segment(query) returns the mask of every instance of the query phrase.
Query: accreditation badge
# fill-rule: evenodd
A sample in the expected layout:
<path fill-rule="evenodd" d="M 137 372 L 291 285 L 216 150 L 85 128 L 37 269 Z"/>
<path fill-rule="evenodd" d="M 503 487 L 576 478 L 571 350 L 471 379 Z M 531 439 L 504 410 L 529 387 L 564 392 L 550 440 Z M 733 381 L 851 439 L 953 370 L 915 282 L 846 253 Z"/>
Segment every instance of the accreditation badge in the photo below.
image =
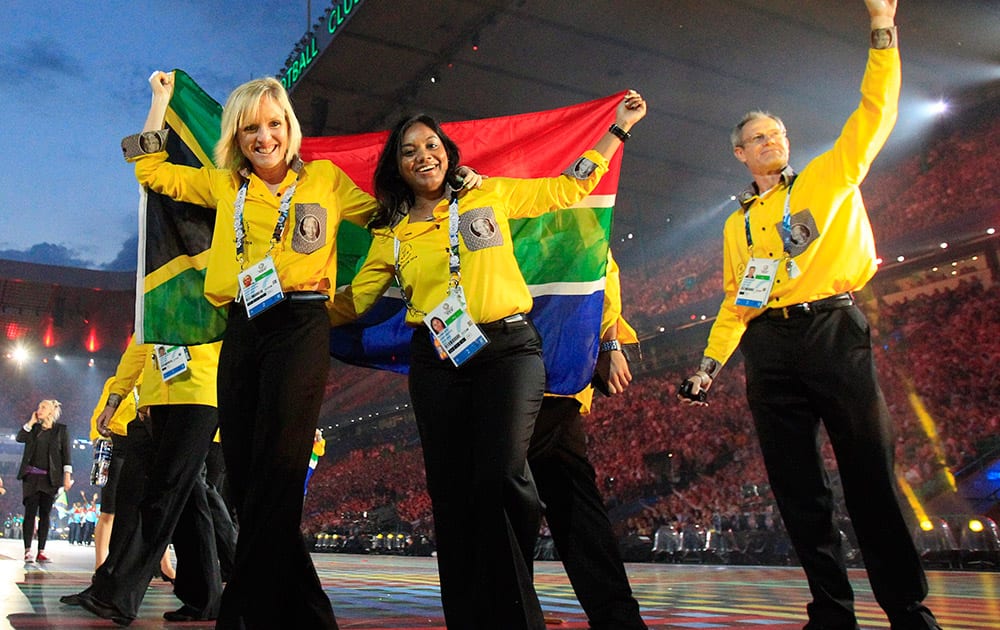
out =
<path fill-rule="evenodd" d="M 751 258 L 748 262 L 744 276 L 741 280 L 738 288 L 735 305 L 756 308 L 763 308 L 767 303 L 774 284 L 780 261 L 775 259 L 759 258 Z"/>
<path fill-rule="evenodd" d="M 246 309 L 248 318 L 252 318 L 283 300 L 285 296 L 282 290 L 277 271 L 272 258 L 269 255 L 237 274 L 238 285 L 242 302 Z"/>
<path fill-rule="evenodd" d="M 464 294 L 461 287 L 456 287 L 443 302 L 425 316 L 424 321 L 430 330 L 434 341 L 440 355 L 447 356 L 456 367 L 460 366 L 486 345 L 489 341 L 467 312 Z"/>
<path fill-rule="evenodd" d="M 161 375 L 164 382 L 168 381 L 174 377 L 187 371 L 190 358 L 190 354 L 188 348 L 184 346 L 174 346 L 158 344 L 154 346 L 154 358 Z"/>

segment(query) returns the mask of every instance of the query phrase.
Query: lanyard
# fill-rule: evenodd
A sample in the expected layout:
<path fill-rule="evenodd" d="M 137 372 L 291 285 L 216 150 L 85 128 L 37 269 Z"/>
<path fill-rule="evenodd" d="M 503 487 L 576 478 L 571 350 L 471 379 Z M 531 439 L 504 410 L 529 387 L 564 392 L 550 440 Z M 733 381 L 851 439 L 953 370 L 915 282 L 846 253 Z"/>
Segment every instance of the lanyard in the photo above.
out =
<path fill-rule="evenodd" d="M 461 278 L 460 271 L 459 245 L 458 236 L 459 224 L 458 201 L 458 192 L 453 190 L 449 207 L 449 271 L 450 275 L 449 286 L 449 292 L 458 287 Z"/>
<path fill-rule="evenodd" d="M 250 178 L 245 178 L 242 182 L 234 203 L 234 229 L 237 259 L 241 270 L 245 269 L 245 248 L 246 230 L 244 220 L 244 207 Z M 268 256 L 281 238 L 283 230 L 289 214 L 290 202 L 297 186 L 298 178 L 283 194 L 280 202 L 279 215 L 276 225 L 272 234 L 267 254 Z"/>
<path fill-rule="evenodd" d="M 459 244 L 458 236 L 459 228 L 458 191 L 453 191 L 449 205 L 449 272 L 450 276 L 448 288 L 450 293 L 459 286 L 461 278 L 460 269 Z M 400 287 L 404 303 L 410 311 L 422 315 L 426 315 L 426 313 L 416 308 L 409 299 L 406 294 L 401 276 L 401 270 L 399 264 L 400 239 L 394 236 L 394 273 L 396 280 Z"/>
<path fill-rule="evenodd" d="M 790 255 L 790 240 L 791 228 L 790 199 L 794 180 L 789 184 L 784 206 L 782 220 L 782 239 L 785 253 Z M 749 211 L 749 207 L 744 210 L 745 226 L 745 235 L 749 250 L 752 252 L 753 246 L 753 239 L 750 224 Z"/>

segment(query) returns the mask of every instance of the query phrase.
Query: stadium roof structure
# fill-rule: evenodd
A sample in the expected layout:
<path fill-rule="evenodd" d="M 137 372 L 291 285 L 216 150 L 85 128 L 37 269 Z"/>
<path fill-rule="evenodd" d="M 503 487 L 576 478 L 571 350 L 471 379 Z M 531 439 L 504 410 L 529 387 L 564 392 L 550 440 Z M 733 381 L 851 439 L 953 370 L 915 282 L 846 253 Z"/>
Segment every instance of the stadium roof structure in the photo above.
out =
<path fill-rule="evenodd" d="M 92 356 L 107 355 L 116 359 L 124 348 L 133 325 L 134 314 L 135 274 L 130 272 L 111 272 L 4 260 L 0 260 L 0 332 L 5 345 L 0 351 L 11 352 L 13 344 L 24 341 L 53 354 Z"/>
<path fill-rule="evenodd" d="M 749 181 L 744 167 L 731 156 L 728 131 L 747 109 L 763 108 L 781 115 L 789 129 L 794 167 L 828 147 L 855 106 L 868 46 L 868 16 L 862 0 L 577 0 L 570 2 L 527 0 L 444 0 L 422 3 L 393 0 L 334 0 L 327 5 L 310 3 L 321 14 L 308 17 L 311 27 L 293 47 L 279 75 L 288 86 L 306 135 L 342 135 L 387 129 L 404 113 L 423 111 L 445 121 L 493 117 L 560 107 L 605 96 L 632 87 L 650 102 L 650 115 L 636 127 L 626 152 L 618 198 L 614 239 L 641 234 L 643 255 L 658 255 L 684 244 L 719 235 L 724 218 L 734 207 L 731 197 Z M 897 16 L 903 60 L 904 88 L 899 122 L 880 162 L 890 160 L 889 153 L 908 151 L 927 134 L 936 116 L 921 107 L 941 98 L 1000 98 L 1000 45 L 996 37 L 1000 3 L 972 1 L 901 0 Z"/>

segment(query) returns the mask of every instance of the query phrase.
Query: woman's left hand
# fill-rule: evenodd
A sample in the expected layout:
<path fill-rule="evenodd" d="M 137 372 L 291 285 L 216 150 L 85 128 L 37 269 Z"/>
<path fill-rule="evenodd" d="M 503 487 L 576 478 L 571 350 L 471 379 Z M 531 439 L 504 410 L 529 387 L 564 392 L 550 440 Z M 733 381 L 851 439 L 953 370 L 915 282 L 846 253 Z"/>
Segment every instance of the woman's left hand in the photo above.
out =
<path fill-rule="evenodd" d="M 640 94 L 634 90 L 629 89 L 622 101 L 616 109 L 616 124 L 623 129 L 627 131 L 637 122 L 645 116 L 647 111 L 646 103 Z"/>
<path fill-rule="evenodd" d="M 456 174 L 463 179 L 463 189 L 480 189 L 484 180 L 488 177 L 480 174 L 469 166 L 461 165 L 456 170 Z"/>

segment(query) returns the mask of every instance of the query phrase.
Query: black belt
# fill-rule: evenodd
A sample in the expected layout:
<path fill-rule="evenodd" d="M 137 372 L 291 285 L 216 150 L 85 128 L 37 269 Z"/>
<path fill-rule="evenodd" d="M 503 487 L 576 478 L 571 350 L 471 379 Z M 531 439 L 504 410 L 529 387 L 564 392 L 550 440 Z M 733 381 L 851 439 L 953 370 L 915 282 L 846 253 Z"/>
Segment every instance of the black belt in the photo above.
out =
<path fill-rule="evenodd" d="M 489 331 L 506 330 L 513 327 L 526 325 L 529 321 L 528 315 L 522 313 L 518 313 L 493 322 L 484 323 L 478 324 L 479 328 L 485 331 Z"/>
<path fill-rule="evenodd" d="M 289 300 L 298 302 L 303 301 L 327 301 L 331 298 L 327 294 L 313 291 L 301 291 L 297 292 L 290 292 L 286 294 Z"/>
<path fill-rule="evenodd" d="M 773 320 L 785 320 L 794 318 L 811 317 L 819 313 L 830 311 L 851 306 L 855 303 L 853 297 L 850 293 L 843 293 L 814 301 L 798 303 L 783 307 L 769 308 L 762 313 L 760 317 Z"/>

